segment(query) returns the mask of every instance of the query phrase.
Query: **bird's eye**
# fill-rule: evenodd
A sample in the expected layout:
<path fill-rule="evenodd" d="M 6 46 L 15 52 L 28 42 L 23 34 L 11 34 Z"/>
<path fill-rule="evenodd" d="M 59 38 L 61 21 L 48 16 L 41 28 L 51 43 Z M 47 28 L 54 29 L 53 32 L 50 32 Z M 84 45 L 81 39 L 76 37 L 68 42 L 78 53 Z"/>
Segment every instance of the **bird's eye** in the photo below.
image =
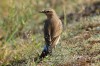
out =
<path fill-rule="evenodd" d="M 46 11 L 48 13 L 51 11 Z"/>

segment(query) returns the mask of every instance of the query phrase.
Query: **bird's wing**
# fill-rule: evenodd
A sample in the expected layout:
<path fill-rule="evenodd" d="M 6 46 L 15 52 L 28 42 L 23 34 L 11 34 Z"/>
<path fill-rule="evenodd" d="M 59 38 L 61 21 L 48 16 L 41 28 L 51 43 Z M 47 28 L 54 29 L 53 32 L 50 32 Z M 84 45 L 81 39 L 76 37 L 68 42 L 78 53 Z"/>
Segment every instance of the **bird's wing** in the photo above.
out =
<path fill-rule="evenodd" d="M 51 31 L 52 35 L 51 33 L 51 42 L 53 46 L 55 45 L 59 38 L 62 31 L 62 23 L 60 21 L 57 25 L 56 23 L 55 25 Z"/>
<path fill-rule="evenodd" d="M 44 28 L 44 36 L 46 44 L 50 45 L 51 43 L 51 26 L 48 24 L 50 23 L 45 21 Z M 47 21 L 48 21 L 48 20 L 47 19 Z"/>
<path fill-rule="evenodd" d="M 56 37 L 60 35 L 62 31 L 62 23 L 59 19 L 58 22 L 54 22 L 54 25 L 52 29 L 51 30 L 51 36 L 52 38 Z"/>

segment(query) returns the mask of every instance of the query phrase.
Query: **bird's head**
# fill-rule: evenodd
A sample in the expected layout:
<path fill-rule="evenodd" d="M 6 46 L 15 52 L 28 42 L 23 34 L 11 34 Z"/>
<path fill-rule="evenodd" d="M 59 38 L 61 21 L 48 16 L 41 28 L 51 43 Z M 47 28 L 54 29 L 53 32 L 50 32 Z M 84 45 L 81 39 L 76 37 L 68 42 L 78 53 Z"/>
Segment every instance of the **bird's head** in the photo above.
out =
<path fill-rule="evenodd" d="M 43 10 L 39 12 L 42 13 L 43 13 L 47 15 L 47 17 L 50 17 L 54 15 L 55 14 L 56 14 L 54 10 L 50 8 L 46 9 Z"/>

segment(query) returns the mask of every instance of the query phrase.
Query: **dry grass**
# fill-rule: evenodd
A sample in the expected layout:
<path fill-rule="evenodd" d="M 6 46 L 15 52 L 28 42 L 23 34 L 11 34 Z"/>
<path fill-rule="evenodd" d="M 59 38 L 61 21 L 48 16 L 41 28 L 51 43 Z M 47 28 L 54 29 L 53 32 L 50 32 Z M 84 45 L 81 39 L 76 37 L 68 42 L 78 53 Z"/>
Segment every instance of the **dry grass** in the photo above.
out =
<path fill-rule="evenodd" d="M 81 0 L 68 0 L 58 1 L 55 4 L 56 0 L 50 0 L 50 2 L 45 0 L 44 1 L 34 0 L 8 0 L 1 0 L 0 3 L 0 66 L 100 66 L 100 25 L 100 16 L 89 17 L 83 18 L 76 22 L 77 21 L 73 21 L 73 22 L 69 24 L 66 21 L 66 17 L 64 20 L 64 29 L 60 42 L 54 50 L 53 48 L 53 54 L 52 56 L 48 56 L 40 63 L 34 62 L 34 60 L 37 56 L 38 57 L 42 50 L 44 43 L 42 28 L 43 28 L 43 24 L 42 22 L 45 17 L 46 19 L 46 17 L 38 13 L 39 10 L 46 7 L 50 7 L 51 4 L 54 9 L 55 9 L 58 15 L 62 15 L 64 11 L 65 16 L 66 14 L 75 11 L 73 12 L 77 11 L 74 9 L 77 9 L 80 13 L 82 9 L 83 5 L 89 3 L 90 4 L 95 1 L 98 1 L 96 0 L 85 0 L 87 1 Z M 60 9 L 63 8 L 63 10 Z"/>

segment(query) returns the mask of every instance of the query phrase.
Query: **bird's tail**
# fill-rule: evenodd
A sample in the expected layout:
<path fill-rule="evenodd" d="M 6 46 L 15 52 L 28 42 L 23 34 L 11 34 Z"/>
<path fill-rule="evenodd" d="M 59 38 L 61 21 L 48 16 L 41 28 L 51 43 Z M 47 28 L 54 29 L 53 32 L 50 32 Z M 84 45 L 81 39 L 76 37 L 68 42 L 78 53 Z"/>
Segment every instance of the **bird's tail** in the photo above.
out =
<path fill-rule="evenodd" d="M 41 59 L 45 58 L 48 54 L 51 55 L 52 53 L 52 49 L 50 45 L 45 45 L 43 50 L 39 58 Z"/>

